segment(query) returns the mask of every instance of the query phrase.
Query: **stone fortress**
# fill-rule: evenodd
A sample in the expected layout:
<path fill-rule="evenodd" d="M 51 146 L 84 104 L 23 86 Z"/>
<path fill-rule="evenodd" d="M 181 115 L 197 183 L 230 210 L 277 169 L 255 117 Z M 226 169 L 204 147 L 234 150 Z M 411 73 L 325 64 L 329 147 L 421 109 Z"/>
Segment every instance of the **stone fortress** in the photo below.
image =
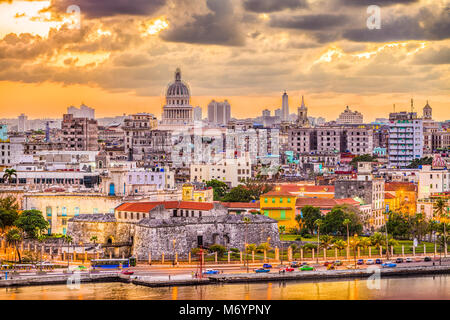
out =
<path fill-rule="evenodd" d="M 175 255 L 180 259 L 187 259 L 189 253 L 192 249 L 200 246 L 208 247 L 214 244 L 224 245 L 227 249 L 234 248 L 244 251 L 246 233 L 247 235 L 247 243 L 257 245 L 269 241 L 272 248 L 280 245 L 277 221 L 263 215 L 255 214 L 229 214 L 226 207 L 219 203 L 212 203 L 185 201 L 165 201 L 163 202 L 144 202 L 124 203 L 115 208 L 115 212 L 106 214 L 79 215 L 69 220 L 68 227 L 68 234 L 72 236 L 74 243 L 92 243 L 91 236 L 97 236 L 97 243 L 102 245 L 105 255 L 114 257 L 129 256 L 135 257 L 139 260 L 160 260 L 163 255 L 167 259 L 174 259 Z M 249 222 L 244 222 L 244 217 L 248 217 Z"/>

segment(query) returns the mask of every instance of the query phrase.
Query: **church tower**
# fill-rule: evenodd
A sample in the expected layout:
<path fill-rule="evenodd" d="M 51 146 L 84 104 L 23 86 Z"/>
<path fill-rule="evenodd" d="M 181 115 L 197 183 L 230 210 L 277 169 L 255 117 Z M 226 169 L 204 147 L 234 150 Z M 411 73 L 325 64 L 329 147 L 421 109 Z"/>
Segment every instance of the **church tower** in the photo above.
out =
<path fill-rule="evenodd" d="M 302 95 L 302 101 L 301 105 L 298 109 L 297 124 L 302 127 L 308 127 L 310 124 L 307 115 L 307 110 L 308 110 L 304 102 L 304 98 Z"/>
<path fill-rule="evenodd" d="M 423 109 L 423 119 L 426 120 L 432 120 L 432 109 L 428 103 L 428 99 L 427 102 Z"/>

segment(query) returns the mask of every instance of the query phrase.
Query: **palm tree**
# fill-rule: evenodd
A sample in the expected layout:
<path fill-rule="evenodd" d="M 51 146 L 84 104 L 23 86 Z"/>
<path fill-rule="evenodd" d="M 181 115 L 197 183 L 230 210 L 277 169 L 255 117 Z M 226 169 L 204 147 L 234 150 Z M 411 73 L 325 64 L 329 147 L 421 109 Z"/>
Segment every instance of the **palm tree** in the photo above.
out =
<path fill-rule="evenodd" d="M 323 220 L 319 219 L 317 219 L 316 221 L 315 219 L 314 225 L 317 226 L 318 233 L 317 244 L 317 264 L 318 262 L 319 257 L 320 241 L 320 226 L 323 225 Z"/>
<path fill-rule="evenodd" d="M 90 242 L 91 240 L 94 244 L 94 260 L 96 257 L 96 242 L 98 241 L 98 237 L 97 236 L 93 236 L 90 238 Z"/>
<path fill-rule="evenodd" d="M 342 253 L 340 252 L 346 248 L 348 244 L 343 240 L 339 239 L 334 242 L 333 246 L 338 249 L 339 252 Z"/>
<path fill-rule="evenodd" d="M 357 236 L 356 233 L 351 239 L 350 241 L 350 245 L 353 249 L 354 253 L 355 267 L 356 269 L 356 251 L 358 246 L 359 248 L 360 244 L 360 240 Z"/>
<path fill-rule="evenodd" d="M 347 229 L 347 246 L 351 245 L 349 243 L 349 225 L 351 222 L 351 220 L 347 218 L 345 220 L 344 218 L 343 225 L 345 225 Z"/>
<path fill-rule="evenodd" d="M 299 229 L 298 229 L 300 233 L 302 222 L 302 218 L 300 214 L 299 214 L 295 216 L 295 220 L 297 223 L 299 227 Z"/>
<path fill-rule="evenodd" d="M 283 265 L 283 242 L 281 239 L 280 243 L 281 241 L 281 256 L 280 254 L 281 260 L 281 265 Z M 279 232 L 283 235 L 284 235 L 286 227 L 283 225 L 281 226 L 279 226 Z"/>
<path fill-rule="evenodd" d="M 290 246 L 292 250 L 292 260 L 296 260 L 294 258 L 295 252 L 298 248 L 298 245 L 296 243 L 292 243 Z"/>
<path fill-rule="evenodd" d="M 41 247 L 39 251 L 40 257 L 40 266 L 39 268 L 41 272 L 42 270 L 43 261 L 42 256 L 42 249 Z M 38 242 L 42 244 L 45 240 L 45 236 L 41 235 L 39 235 L 37 239 L 38 241 Z"/>
<path fill-rule="evenodd" d="M 365 237 L 360 239 L 360 245 L 364 250 L 363 255 L 365 255 L 366 250 L 371 244 L 371 242 L 369 238 Z"/>
<path fill-rule="evenodd" d="M 20 252 L 18 248 L 18 244 L 22 241 L 22 235 L 21 231 L 17 228 L 13 228 L 9 230 L 6 235 L 6 241 L 10 244 L 14 245 L 14 246 L 16 250 L 19 261 L 20 264 L 21 262 L 21 257 Z M 15 256 L 14 259 L 16 256 L 15 254 Z"/>
<path fill-rule="evenodd" d="M 6 169 L 4 172 L 3 176 L 3 180 L 8 182 L 10 185 L 12 182 L 13 177 L 16 177 L 17 179 L 17 171 L 14 169 Z"/>
<path fill-rule="evenodd" d="M 445 199 L 439 198 L 436 202 L 434 206 L 434 214 L 438 216 L 439 218 L 443 220 L 444 242 L 444 252 L 448 251 L 447 250 L 447 245 L 446 226 L 446 219 L 448 215 L 448 214 L 445 209 L 447 208 L 447 203 Z"/>
<path fill-rule="evenodd" d="M 64 238 L 68 246 L 68 270 L 70 267 L 70 245 L 73 241 L 73 238 L 72 237 L 68 235 L 64 235 Z"/>

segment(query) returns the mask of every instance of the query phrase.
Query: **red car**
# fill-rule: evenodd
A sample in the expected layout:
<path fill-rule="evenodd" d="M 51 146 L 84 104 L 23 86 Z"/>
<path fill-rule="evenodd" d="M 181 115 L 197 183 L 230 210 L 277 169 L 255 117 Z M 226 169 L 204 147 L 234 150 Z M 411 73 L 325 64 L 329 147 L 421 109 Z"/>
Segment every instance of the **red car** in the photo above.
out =
<path fill-rule="evenodd" d="M 324 262 L 323 266 L 327 266 L 331 264 L 333 264 L 333 262 L 325 261 L 327 262 Z"/>
<path fill-rule="evenodd" d="M 127 270 L 123 270 L 121 273 L 125 275 L 132 275 L 135 273 L 133 271 Z"/>
<path fill-rule="evenodd" d="M 285 267 L 287 268 L 280 269 L 280 273 L 283 272 L 293 272 L 295 269 L 291 267 Z"/>

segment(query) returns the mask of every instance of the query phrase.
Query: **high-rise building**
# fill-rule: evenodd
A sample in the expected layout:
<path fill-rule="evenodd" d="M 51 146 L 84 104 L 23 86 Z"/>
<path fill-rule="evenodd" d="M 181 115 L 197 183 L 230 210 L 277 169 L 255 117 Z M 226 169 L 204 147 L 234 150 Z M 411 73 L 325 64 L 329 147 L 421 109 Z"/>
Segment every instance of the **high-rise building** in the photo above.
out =
<path fill-rule="evenodd" d="M 271 111 L 267 109 L 264 109 L 262 112 L 262 116 L 265 117 L 269 117 L 271 115 Z"/>
<path fill-rule="evenodd" d="M 281 120 L 284 121 L 289 121 L 289 111 L 288 96 L 286 92 L 287 91 L 285 91 L 282 97 L 282 101 L 281 116 Z"/>
<path fill-rule="evenodd" d="M 163 106 L 162 121 L 162 125 L 192 125 L 193 121 L 193 109 L 190 103 L 190 91 L 188 86 L 181 78 L 181 71 L 178 67 L 175 72 L 175 80 L 168 87 L 166 94 L 166 105 Z"/>
<path fill-rule="evenodd" d="M 28 130 L 28 117 L 22 113 L 18 118 L 18 132 L 24 132 Z"/>
<path fill-rule="evenodd" d="M 92 119 L 84 118 L 76 118 L 71 114 L 64 114 L 62 123 L 61 127 L 62 137 L 62 141 L 65 145 L 66 150 L 73 150 L 94 151 L 98 151 L 98 128 L 97 121 Z"/>
<path fill-rule="evenodd" d="M 89 107 L 83 104 L 79 107 L 81 108 L 77 108 L 73 106 L 68 107 L 67 112 L 67 114 L 71 114 L 75 117 L 73 118 L 80 118 L 95 119 L 95 109 Z"/>
<path fill-rule="evenodd" d="M 398 113 L 390 113 L 389 122 L 388 158 L 390 167 L 399 168 L 406 167 L 415 159 L 420 159 L 423 155 L 423 126 L 422 119 L 417 117 L 417 113 L 411 112 L 400 112 Z"/>
<path fill-rule="evenodd" d="M 348 106 L 347 106 L 345 110 L 341 113 L 336 122 L 339 124 L 362 124 L 363 122 L 363 116 L 360 112 L 356 111 L 351 111 Z"/>
<path fill-rule="evenodd" d="M 275 116 L 280 118 L 281 121 L 282 119 L 282 110 L 280 109 L 276 109 L 274 112 Z"/>
<path fill-rule="evenodd" d="M 230 105 L 226 99 L 224 102 L 217 102 L 213 100 L 209 103 L 208 108 L 208 122 L 213 124 L 217 124 L 226 125 L 231 118 L 231 109 Z"/>

